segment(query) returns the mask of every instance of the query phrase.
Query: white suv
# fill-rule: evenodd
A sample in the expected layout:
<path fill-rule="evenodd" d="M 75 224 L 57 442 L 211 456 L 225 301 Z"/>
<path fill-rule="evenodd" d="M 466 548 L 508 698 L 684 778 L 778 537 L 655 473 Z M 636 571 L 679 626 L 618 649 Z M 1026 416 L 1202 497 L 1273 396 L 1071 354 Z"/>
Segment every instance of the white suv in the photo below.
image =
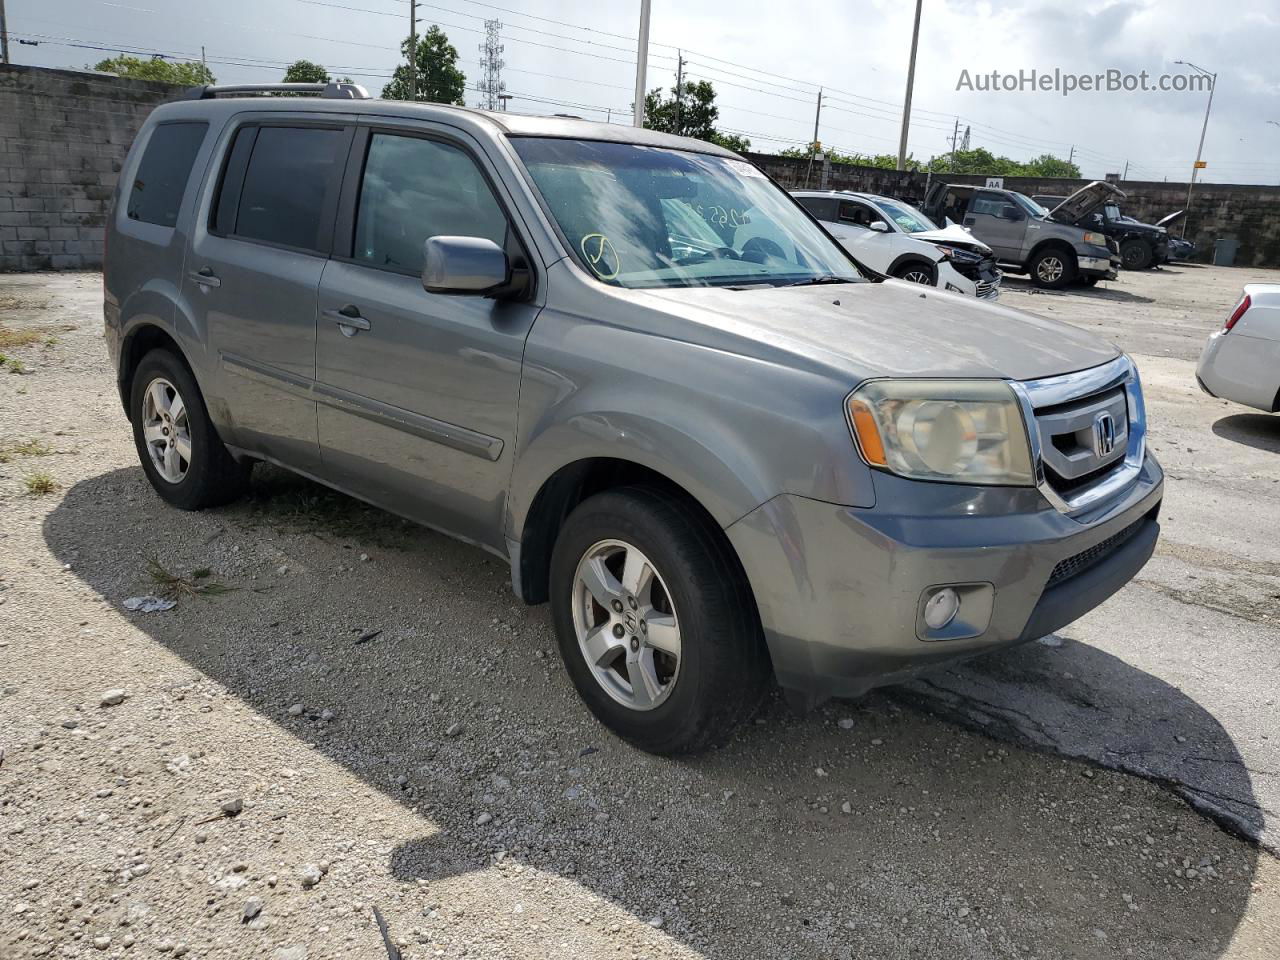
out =
<path fill-rule="evenodd" d="M 903 202 L 880 196 L 842 191 L 792 191 L 792 195 L 860 262 L 882 274 L 988 300 L 998 299 L 1001 276 L 991 249 L 962 227 L 951 223 L 941 231 L 917 209 Z"/>

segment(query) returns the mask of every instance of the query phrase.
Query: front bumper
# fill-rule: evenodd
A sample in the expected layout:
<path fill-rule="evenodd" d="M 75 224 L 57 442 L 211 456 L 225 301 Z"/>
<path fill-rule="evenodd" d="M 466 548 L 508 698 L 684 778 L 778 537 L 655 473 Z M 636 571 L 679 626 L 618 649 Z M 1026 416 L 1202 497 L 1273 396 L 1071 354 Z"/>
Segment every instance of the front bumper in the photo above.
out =
<path fill-rule="evenodd" d="M 1090 254 L 1077 254 L 1078 271 L 1081 275 L 1098 277 L 1099 279 L 1114 280 L 1118 277 L 1121 261 L 1118 256 L 1112 257 L 1109 253 L 1101 254 L 1094 253 L 1100 248 L 1090 248 Z"/>
<path fill-rule="evenodd" d="M 1133 485 L 1106 510 L 1103 518 L 1087 525 L 1056 510 L 1037 489 L 978 487 L 925 483 L 876 474 L 877 507 L 851 508 L 790 495 L 777 496 L 726 530 L 752 584 L 779 684 L 813 704 L 833 696 L 856 696 L 876 686 L 898 682 L 934 666 L 1034 639 L 1077 619 L 1125 585 L 1150 558 L 1157 536 L 1164 473 L 1148 454 Z M 922 640 L 920 615 L 926 590 L 948 583 L 976 590 L 979 633 L 954 639 Z"/>
<path fill-rule="evenodd" d="M 959 270 L 953 262 L 944 259 L 937 264 L 937 286 L 943 289 L 994 302 L 999 297 L 1002 275 L 996 267 L 994 260 L 985 261 L 981 264 L 965 265 Z"/>

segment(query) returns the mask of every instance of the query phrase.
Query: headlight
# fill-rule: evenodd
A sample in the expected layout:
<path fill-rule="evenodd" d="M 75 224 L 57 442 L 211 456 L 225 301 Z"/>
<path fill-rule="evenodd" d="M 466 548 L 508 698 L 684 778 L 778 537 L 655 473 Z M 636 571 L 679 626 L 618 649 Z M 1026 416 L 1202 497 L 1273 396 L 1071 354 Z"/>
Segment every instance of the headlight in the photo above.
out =
<path fill-rule="evenodd" d="M 952 260 L 960 262 L 976 263 L 982 260 L 982 256 L 971 251 L 960 248 L 942 244 L 935 244 L 935 248 L 943 255 L 944 259 Z"/>
<path fill-rule="evenodd" d="M 1086 244 L 1101 246 L 1107 246 L 1107 239 L 1105 235 L 1097 232 L 1086 232 L 1083 239 Z"/>
<path fill-rule="evenodd" d="M 847 405 L 850 424 L 862 455 L 870 465 L 913 479 L 962 483 L 1029 486 L 1034 484 L 1029 442 L 1021 411 L 1010 387 L 1004 381 L 948 380 L 877 380 L 865 384 L 848 397 Z"/>

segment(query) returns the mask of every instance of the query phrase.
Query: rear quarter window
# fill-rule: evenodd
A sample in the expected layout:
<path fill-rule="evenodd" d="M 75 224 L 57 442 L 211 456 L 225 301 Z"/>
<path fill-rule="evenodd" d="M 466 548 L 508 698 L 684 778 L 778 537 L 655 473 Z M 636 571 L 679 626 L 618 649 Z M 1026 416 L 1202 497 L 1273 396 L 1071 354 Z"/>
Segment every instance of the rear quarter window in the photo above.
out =
<path fill-rule="evenodd" d="M 207 132 L 208 124 L 204 122 L 173 122 L 159 124 L 151 133 L 130 189 L 126 205 L 126 214 L 129 219 L 169 227 L 175 226 L 195 159 Z"/>

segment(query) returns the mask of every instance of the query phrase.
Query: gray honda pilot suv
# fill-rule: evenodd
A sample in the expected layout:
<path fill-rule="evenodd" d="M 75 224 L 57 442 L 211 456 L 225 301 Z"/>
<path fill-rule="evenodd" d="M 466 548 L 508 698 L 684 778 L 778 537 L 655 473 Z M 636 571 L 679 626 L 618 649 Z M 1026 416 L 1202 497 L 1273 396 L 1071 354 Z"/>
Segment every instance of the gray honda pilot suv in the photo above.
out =
<path fill-rule="evenodd" d="M 904 678 L 931 666 L 1037 638 L 1084 614 L 1131 579 L 1155 549 L 1163 472 L 1146 448 L 1143 400 L 1136 367 L 1112 346 L 1071 326 L 864 272 L 815 220 L 751 163 L 708 143 L 615 125 L 370 99 L 356 86 L 333 84 L 290 99 L 263 95 L 269 89 L 207 88 L 152 112 L 127 159 L 110 219 L 105 277 L 105 333 L 144 472 L 162 498 L 185 510 L 227 503 L 244 492 L 254 462 L 270 462 L 467 541 L 509 561 L 515 593 L 529 603 L 549 602 L 563 660 L 578 692 L 604 724 L 648 751 L 675 753 L 714 745 L 754 710 L 772 680 L 801 708 Z"/>

